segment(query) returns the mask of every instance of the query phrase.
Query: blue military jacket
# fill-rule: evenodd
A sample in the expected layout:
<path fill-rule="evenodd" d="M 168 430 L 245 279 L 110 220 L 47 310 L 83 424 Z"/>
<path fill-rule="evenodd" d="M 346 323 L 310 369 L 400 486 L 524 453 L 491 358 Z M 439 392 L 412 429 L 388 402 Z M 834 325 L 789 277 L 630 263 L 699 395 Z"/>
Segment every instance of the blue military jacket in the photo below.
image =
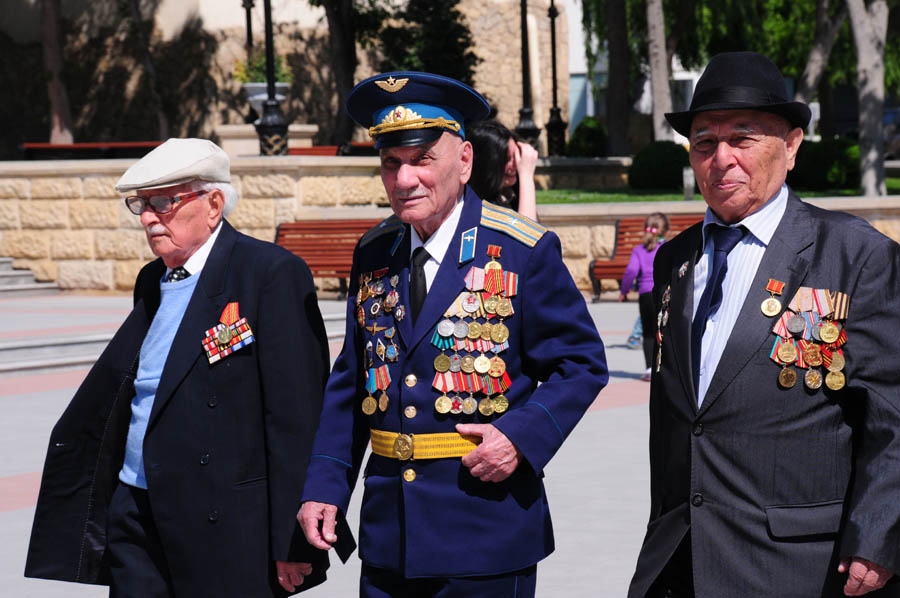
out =
<path fill-rule="evenodd" d="M 335 505 L 346 512 L 372 429 L 413 435 L 454 432 L 456 423 L 493 423 L 521 450 L 525 461 L 502 483 L 485 483 L 471 476 L 458 457 L 402 461 L 373 454 L 365 465 L 359 555 L 367 564 L 397 571 L 408 577 L 477 576 L 512 571 L 534 564 L 553 551 L 554 543 L 542 471 L 608 380 L 604 349 L 583 298 L 562 261 L 558 236 L 512 211 L 484 203 L 468 189 L 458 227 L 414 325 L 409 310 L 410 228 L 392 216 L 364 235 L 355 251 L 344 346 L 329 379 L 303 498 Z M 443 320 L 457 321 L 455 302 L 467 289 L 466 274 L 489 263 L 488 247 L 492 245 L 504 272 L 517 274 L 506 279 L 513 313 L 503 320 L 509 331 L 508 346 L 495 346 L 507 369 L 501 388 L 510 405 L 504 414 L 440 414 L 434 403 L 443 393 L 435 388 L 435 359 L 441 352 L 437 325 Z M 365 415 L 361 403 L 370 394 L 382 403 L 371 415 Z M 358 294 L 361 284 L 377 294 Z M 486 395 L 478 391 L 473 397 L 478 401 Z M 393 300 L 387 300 L 391 290 L 398 292 Z M 388 313 L 384 304 L 397 303 Z"/>

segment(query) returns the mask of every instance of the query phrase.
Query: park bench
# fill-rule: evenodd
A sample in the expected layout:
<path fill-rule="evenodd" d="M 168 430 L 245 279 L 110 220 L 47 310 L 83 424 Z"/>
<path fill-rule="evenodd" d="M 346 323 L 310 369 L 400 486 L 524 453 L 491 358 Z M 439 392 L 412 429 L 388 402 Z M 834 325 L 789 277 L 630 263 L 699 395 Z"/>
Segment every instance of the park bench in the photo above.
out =
<path fill-rule="evenodd" d="M 608 259 L 595 259 L 590 262 L 589 275 L 594 291 L 593 302 L 599 302 L 601 291 L 601 280 L 606 279 L 613 279 L 618 281 L 620 286 L 633 249 L 642 242 L 644 234 L 644 225 L 645 217 L 627 217 L 616 221 L 616 238 L 612 256 Z M 670 236 L 674 236 L 703 219 L 703 214 L 679 214 L 669 216 L 670 228 Z"/>
<path fill-rule="evenodd" d="M 276 243 L 302 258 L 310 269 L 314 277 L 335 277 L 339 279 L 339 296 L 342 300 L 348 294 L 348 280 L 352 265 L 353 251 L 360 237 L 367 231 L 379 223 L 378 219 L 342 219 L 340 220 L 311 220 L 283 223 L 277 228 Z"/>
<path fill-rule="evenodd" d="M 24 159 L 29 160 L 97 159 L 120 158 L 141 158 L 154 148 L 162 144 L 162 141 L 130 141 L 128 142 L 84 142 L 65 144 L 60 144 L 37 142 L 26 142 L 21 145 Z"/>

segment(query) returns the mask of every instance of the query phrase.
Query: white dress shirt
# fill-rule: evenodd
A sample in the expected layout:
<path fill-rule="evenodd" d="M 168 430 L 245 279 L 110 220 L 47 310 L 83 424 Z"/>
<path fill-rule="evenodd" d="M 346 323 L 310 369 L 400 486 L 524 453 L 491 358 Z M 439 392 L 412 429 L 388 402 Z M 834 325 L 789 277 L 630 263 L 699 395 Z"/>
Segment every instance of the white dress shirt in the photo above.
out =
<path fill-rule="evenodd" d="M 722 302 L 716 313 L 709 318 L 701 343 L 699 377 L 697 393 L 699 407 L 702 402 L 743 305 L 766 249 L 784 214 L 787 205 L 788 189 L 784 184 L 778 193 L 760 209 L 733 226 L 745 226 L 749 231 L 727 256 L 727 269 L 722 285 Z M 703 229 L 704 251 L 694 270 L 694 285 L 692 319 L 695 314 L 710 274 L 710 266 L 714 249 L 707 230 L 707 224 L 716 223 L 726 226 L 708 207 L 704 220 Z"/>
<path fill-rule="evenodd" d="M 429 290 L 448 249 L 458 225 L 464 203 L 461 195 L 454 209 L 448 217 L 428 239 L 423 243 L 414 226 L 410 226 L 411 233 L 410 256 L 411 262 L 412 252 L 422 245 L 431 257 L 425 264 L 424 269 L 426 280 L 426 292 Z"/>

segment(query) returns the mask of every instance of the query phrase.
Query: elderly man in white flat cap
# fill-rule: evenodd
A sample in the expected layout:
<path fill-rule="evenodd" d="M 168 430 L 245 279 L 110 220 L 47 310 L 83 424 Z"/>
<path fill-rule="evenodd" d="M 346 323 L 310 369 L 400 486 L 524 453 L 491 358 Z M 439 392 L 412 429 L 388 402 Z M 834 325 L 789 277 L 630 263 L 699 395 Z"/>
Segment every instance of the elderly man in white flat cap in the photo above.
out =
<path fill-rule="evenodd" d="M 169 139 L 127 170 L 116 185 L 130 211 L 139 217 L 156 260 L 141 269 L 134 288 L 134 308 L 86 378 L 51 434 L 26 564 L 26 576 L 110 586 L 110 596 L 126 598 L 285 596 L 324 582 L 328 556 L 308 545 L 295 519 L 329 368 L 327 340 L 311 275 L 304 261 L 275 245 L 240 234 L 224 219 L 237 203 L 227 155 L 214 142 L 198 139 Z"/>

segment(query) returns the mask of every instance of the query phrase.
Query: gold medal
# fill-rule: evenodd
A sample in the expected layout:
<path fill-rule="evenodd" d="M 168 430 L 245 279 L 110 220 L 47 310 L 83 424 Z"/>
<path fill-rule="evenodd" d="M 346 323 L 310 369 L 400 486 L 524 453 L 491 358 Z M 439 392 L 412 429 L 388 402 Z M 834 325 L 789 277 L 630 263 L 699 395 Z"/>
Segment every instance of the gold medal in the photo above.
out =
<path fill-rule="evenodd" d="M 796 346 L 791 342 L 786 342 L 781 345 L 778 350 L 777 355 L 780 360 L 787 364 L 790 364 L 797 360 L 798 354 Z"/>
<path fill-rule="evenodd" d="M 512 309 L 511 300 L 508 298 L 504 298 L 499 301 L 496 310 L 497 315 L 503 317 L 509 317 L 512 313 Z"/>
<path fill-rule="evenodd" d="M 367 415 L 371 415 L 375 413 L 377 406 L 377 402 L 373 396 L 369 395 L 363 400 L 362 405 L 362 411 Z"/>
<path fill-rule="evenodd" d="M 491 339 L 495 344 L 501 344 L 505 342 L 509 337 L 509 330 L 507 326 L 501 322 L 498 322 L 492 326 Z"/>
<path fill-rule="evenodd" d="M 828 370 L 832 372 L 839 372 L 845 368 L 846 362 L 845 357 L 840 353 L 836 352 L 831 355 L 831 363 L 827 367 Z"/>
<path fill-rule="evenodd" d="M 508 399 L 502 394 L 493 399 L 494 410 L 496 414 L 501 414 L 507 411 L 509 404 Z"/>
<path fill-rule="evenodd" d="M 481 399 L 478 405 L 478 410 L 483 416 L 488 417 L 493 414 L 495 409 L 493 401 L 489 397 Z"/>
<path fill-rule="evenodd" d="M 217 343 L 224 346 L 229 344 L 233 336 L 232 330 L 230 326 L 224 326 L 217 331 L 216 336 Z"/>
<path fill-rule="evenodd" d="M 382 392 L 379 398 L 378 403 L 378 407 L 383 413 L 387 410 L 389 403 L 389 398 L 386 392 Z"/>
<path fill-rule="evenodd" d="M 486 322 L 481 325 L 481 340 L 491 340 L 492 330 L 493 326 L 490 322 Z"/>
<path fill-rule="evenodd" d="M 826 322 L 820 329 L 819 334 L 823 342 L 828 344 L 832 343 L 838 339 L 840 332 L 839 328 L 832 322 Z"/>
<path fill-rule="evenodd" d="M 488 372 L 491 377 L 498 378 L 504 374 L 506 370 L 506 365 L 503 359 L 498 356 L 496 356 L 490 359 L 490 371 Z"/>
<path fill-rule="evenodd" d="M 845 377 L 843 373 L 838 371 L 830 371 L 825 378 L 825 383 L 828 388 L 836 391 L 842 389 L 845 385 L 846 381 Z"/>
<path fill-rule="evenodd" d="M 778 383 L 784 388 L 792 388 L 796 384 L 797 378 L 797 374 L 793 369 L 788 367 L 784 367 L 779 374 L 778 379 Z"/>
<path fill-rule="evenodd" d="M 492 259 L 492 260 L 485 264 L 484 269 L 485 270 L 493 270 L 502 269 L 500 262 Z"/>
<path fill-rule="evenodd" d="M 437 372 L 442 373 L 447 372 L 450 368 L 451 362 L 449 357 L 445 354 L 441 353 L 434 358 L 433 362 L 434 368 Z"/>
<path fill-rule="evenodd" d="M 810 342 L 803 351 L 804 361 L 810 366 L 817 367 L 823 364 L 823 357 L 821 352 L 821 348 L 817 345 Z"/>
<path fill-rule="evenodd" d="M 475 340 L 482 336 L 482 326 L 480 323 L 472 321 L 468 326 L 468 339 Z"/>
<path fill-rule="evenodd" d="M 484 300 L 484 305 L 485 311 L 491 314 L 495 314 L 500 300 L 497 296 L 493 295 Z"/>
<path fill-rule="evenodd" d="M 782 305 L 780 301 L 774 297 L 769 297 L 762 302 L 761 306 L 761 310 L 764 315 L 768 317 L 773 317 L 777 315 L 782 310 Z"/>
<path fill-rule="evenodd" d="M 448 414 L 451 408 L 452 403 L 451 399 L 446 395 L 442 395 L 436 399 L 435 404 L 435 410 L 440 414 Z"/>
<path fill-rule="evenodd" d="M 481 375 L 487 374 L 491 368 L 491 360 L 483 354 L 474 360 L 474 371 Z"/>
<path fill-rule="evenodd" d="M 804 382 L 807 387 L 813 390 L 817 390 L 821 387 L 823 382 L 823 378 L 820 371 L 811 367 L 806 373 L 804 377 Z"/>
<path fill-rule="evenodd" d="M 464 373 L 469 374 L 473 373 L 475 370 L 475 359 L 470 355 L 466 355 L 461 358 L 460 363 L 460 368 Z"/>

